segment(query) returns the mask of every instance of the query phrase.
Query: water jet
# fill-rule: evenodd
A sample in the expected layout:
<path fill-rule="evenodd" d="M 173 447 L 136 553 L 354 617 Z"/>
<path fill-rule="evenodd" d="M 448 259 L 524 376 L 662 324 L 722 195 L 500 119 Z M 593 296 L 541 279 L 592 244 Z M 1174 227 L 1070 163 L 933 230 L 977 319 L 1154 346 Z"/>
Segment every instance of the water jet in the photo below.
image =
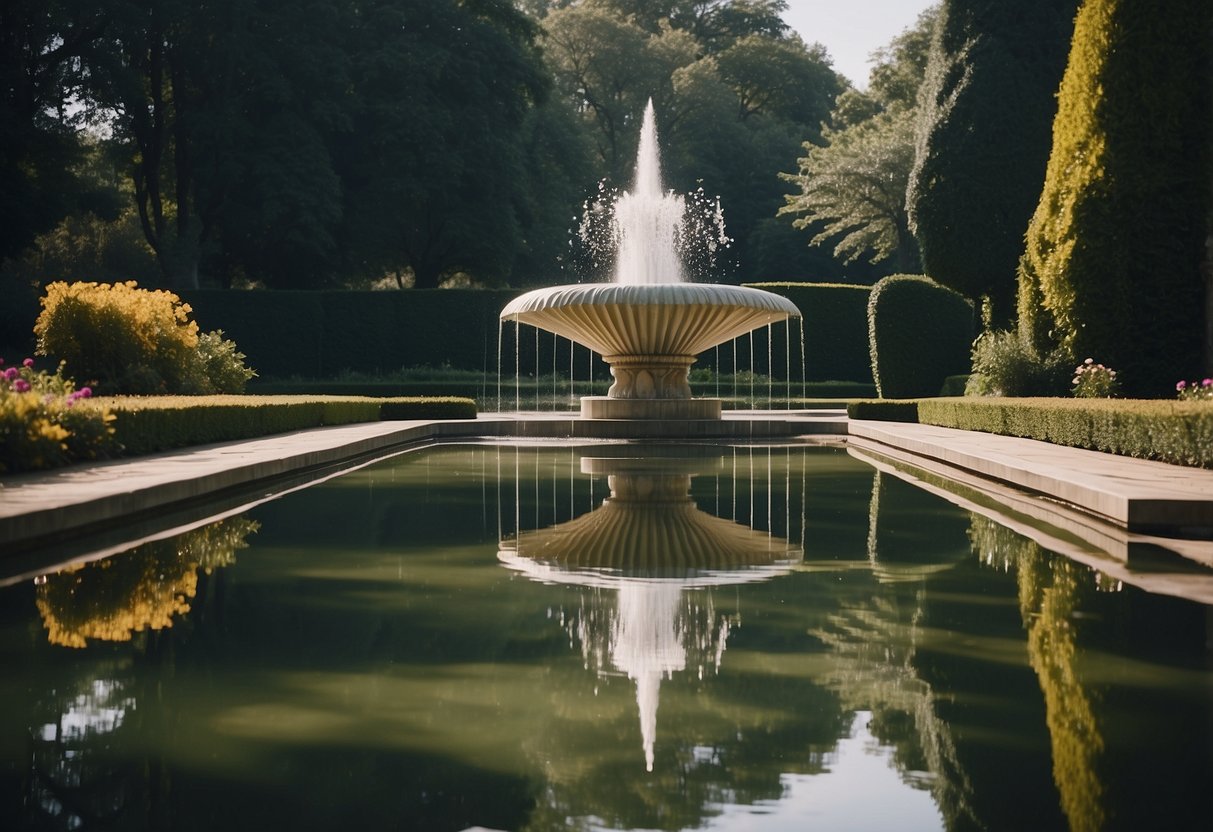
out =
<path fill-rule="evenodd" d="M 645 110 L 638 150 L 636 180 L 632 191 L 621 195 L 613 207 L 617 260 L 613 283 L 563 285 L 534 290 L 517 297 L 502 310 L 500 318 L 528 324 L 575 341 L 599 354 L 609 366 L 614 382 L 607 395 L 581 398 L 582 419 L 720 419 L 720 398 L 692 398 L 688 378 L 690 368 L 700 353 L 768 324 L 801 315 L 794 303 L 779 295 L 747 287 L 685 282 L 677 249 L 684 212 L 683 198 L 663 192 L 654 112 L 651 100 Z"/>

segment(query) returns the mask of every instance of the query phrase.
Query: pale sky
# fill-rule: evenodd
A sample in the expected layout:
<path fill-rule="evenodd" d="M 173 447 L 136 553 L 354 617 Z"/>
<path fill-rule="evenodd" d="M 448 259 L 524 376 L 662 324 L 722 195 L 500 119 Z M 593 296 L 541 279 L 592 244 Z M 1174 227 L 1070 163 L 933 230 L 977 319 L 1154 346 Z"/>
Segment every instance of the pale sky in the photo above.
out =
<path fill-rule="evenodd" d="M 821 42 L 832 57 L 835 70 L 849 79 L 859 88 L 866 88 L 870 68 L 869 57 L 872 52 L 885 45 L 903 30 L 914 23 L 920 13 L 933 4 L 936 0 L 787 0 L 789 9 L 783 16 L 785 22 L 801 35 L 806 43 Z"/>

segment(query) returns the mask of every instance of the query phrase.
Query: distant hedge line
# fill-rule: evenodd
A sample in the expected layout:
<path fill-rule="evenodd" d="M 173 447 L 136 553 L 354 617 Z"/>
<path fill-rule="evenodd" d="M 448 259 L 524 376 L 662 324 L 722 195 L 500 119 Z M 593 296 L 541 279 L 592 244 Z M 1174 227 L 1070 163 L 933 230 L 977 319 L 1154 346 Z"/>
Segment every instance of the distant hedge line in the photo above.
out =
<path fill-rule="evenodd" d="M 870 286 L 829 283 L 801 283 L 780 282 L 745 284 L 787 297 L 801 310 L 804 329 L 805 374 L 808 381 L 840 380 L 872 384 L 873 380 L 869 349 L 867 311 Z M 778 327 L 773 330 L 775 339 L 771 350 L 778 356 L 784 345 Z M 791 352 L 798 360 L 800 345 L 792 343 Z M 793 325 L 792 333 L 795 338 L 798 330 Z M 761 346 L 755 345 L 756 352 L 762 352 Z"/>
<path fill-rule="evenodd" d="M 236 396 L 179 397 L 173 396 L 137 397 L 103 397 L 81 401 L 76 405 L 105 408 L 115 415 L 115 437 L 122 447 L 122 455 L 136 455 L 185 446 L 253 438 L 308 428 L 384 420 L 425 419 L 463 419 L 476 417 L 475 403 L 468 399 L 427 399 L 405 398 L 379 399 L 355 397 L 280 396 L 272 397 L 243 395 Z"/>
<path fill-rule="evenodd" d="M 917 409 L 919 422 L 926 424 L 1043 440 L 1051 443 L 1196 467 L 1213 468 L 1213 403 L 1194 401 L 1033 398 L 1015 399 L 966 398 L 919 399 Z"/>
<path fill-rule="evenodd" d="M 393 291 L 258 291 L 192 290 L 177 293 L 193 307 L 193 316 L 205 330 L 221 329 L 236 344 L 262 378 L 328 378 L 346 370 L 373 373 L 425 366 L 498 372 L 499 311 L 522 291 L 515 289 L 448 289 Z M 803 313 L 807 381 L 873 382 L 868 352 L 866 312 L 869 287 L 838 284 L 754 284 L 790 298 Z M 765 327 L 730 347 L 704 354 L 696 366 L 730 372 L 749 369 L 786 378 L 787 356 L 792 356 L 792 379 L 800 379 L 800 343 L 788 343 L 785 327 L 775 325 L 768 345 Z M 539 338 L 526 326 L 515 344 L 515 326 L 507 325 L 501 332 L 502 371 L 512 375 L 516 359 L 523 374 L 550 373 L 553 366 L 565 374 L 569 365 L 569 344 L 544 333 Z M 574 362 L 580 379 L 590 363 L 583 348 L 578 347 Z M 606 365 L 595 361 L 595 375 L 607 378 Z M 793 342 L 799 337 L 799 327 L 791 326 Z"/>

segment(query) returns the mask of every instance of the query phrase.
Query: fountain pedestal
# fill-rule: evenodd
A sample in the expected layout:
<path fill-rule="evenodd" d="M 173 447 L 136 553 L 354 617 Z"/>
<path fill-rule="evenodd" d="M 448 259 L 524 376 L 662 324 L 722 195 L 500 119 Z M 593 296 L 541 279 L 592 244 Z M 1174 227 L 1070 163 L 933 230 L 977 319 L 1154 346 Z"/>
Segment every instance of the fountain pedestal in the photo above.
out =
<path fill-rule="evenodd" d="M 721 418 L 721 399 L 692 399 L 688 379 L 689 369 L 695 360 L 695 356 L 673 355 L 643 355 L 607 355 L 602 358 L 609 366 L 614 382 L 606 397 L 582 397 L 581 402 L 581 417 L 591 419 L 692 420 L 700 419 L 715 420 Z"/>

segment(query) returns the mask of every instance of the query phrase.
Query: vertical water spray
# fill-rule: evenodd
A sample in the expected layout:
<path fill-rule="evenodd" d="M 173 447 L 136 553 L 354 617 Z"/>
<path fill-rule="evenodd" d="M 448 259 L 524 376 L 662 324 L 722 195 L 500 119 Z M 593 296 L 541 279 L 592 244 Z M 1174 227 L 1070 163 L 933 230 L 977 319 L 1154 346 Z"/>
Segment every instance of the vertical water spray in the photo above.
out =
<path fill-rule="evenodd" d="M 683 281 L 679 234 L 685 210 L 684 197 L 663 191 L 654 107 L 650 99 L 645 109 L 640 136 L 636 170 L 636 179 L 632 190 L 619 196 L 614 205 L 614 233 L 617 246 L 615 282 L 625 284 L 677 283 Z"/>

